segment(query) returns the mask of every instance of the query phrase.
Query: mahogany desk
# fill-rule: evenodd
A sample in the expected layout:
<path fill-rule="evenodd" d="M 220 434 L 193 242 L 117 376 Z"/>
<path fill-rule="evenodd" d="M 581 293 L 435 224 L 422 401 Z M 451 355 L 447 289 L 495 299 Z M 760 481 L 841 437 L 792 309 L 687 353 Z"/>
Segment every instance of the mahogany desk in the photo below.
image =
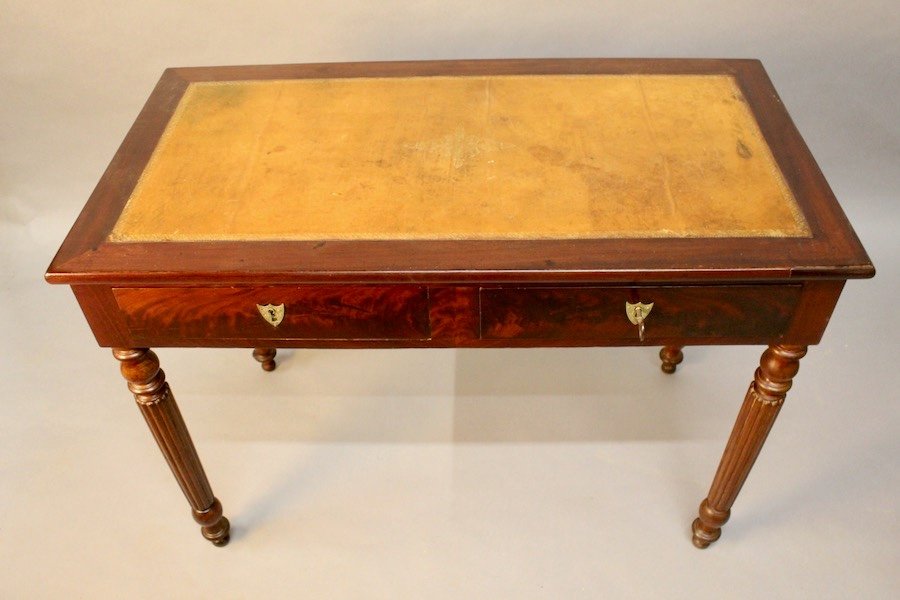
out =
<path fill-rule="evenodd" d="M 152 346 L 248 347 L 266 370 L 274 369 L 275 348 L 630 346 L 662 346 L 663 371 L 673 373 L 687 344 L 756 344 L 767 345 L 694 528 L 694 544 L 703 548 L 715 541 L 778 413 L 808 346 L 819 342 L 846 280 L 874 276 L 872 265 L 758 60 L 504 60 L 186 68 L 166 70 L 48 270 L 47 280 L 71 286 L 100 346 L 110 347 L 207 540 L 226 545 L 230 526 L 214 496 Z"/>

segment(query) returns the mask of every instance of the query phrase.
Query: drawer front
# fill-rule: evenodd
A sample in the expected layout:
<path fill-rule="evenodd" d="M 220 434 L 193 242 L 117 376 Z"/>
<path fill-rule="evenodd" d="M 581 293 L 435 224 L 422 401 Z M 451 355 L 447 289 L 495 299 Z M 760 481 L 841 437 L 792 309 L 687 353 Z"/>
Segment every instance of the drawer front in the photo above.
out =
<path fill-rule="evenodd" d="M 113 294 L 133 339 L 138 343 L 172 335 L 184 339 L 410 340 L 420 340 L 429 338 L 428 289 L 420 286 L 311 286 L 156 288 L 114 288 Z M 277 326 L 272 323 L 276 318 L 262 315 L 258 306 L 285 306 Z"/>
<path fill-rule="evenodd" d="M 645 321 L 645 342 L 690 339 L 699 341 L 720 339 L 765 341 L 773 339 L 787 330 L 801 294 L 801 285 L 735 285 L 729 286 L 589 287 L 481 288 L 480 293 L 482 339 L 561 340 L 638 342 L 638 328 L 627 319 L 625 302 L 655 303 Z"/>

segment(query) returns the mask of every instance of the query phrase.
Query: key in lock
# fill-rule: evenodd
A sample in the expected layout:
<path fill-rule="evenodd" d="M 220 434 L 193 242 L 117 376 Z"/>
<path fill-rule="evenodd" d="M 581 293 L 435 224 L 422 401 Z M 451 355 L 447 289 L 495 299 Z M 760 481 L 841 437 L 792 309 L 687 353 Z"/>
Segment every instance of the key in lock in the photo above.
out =
<path fill-rule="evenodd" d="M 655 303 L 631 303 L 626 301 L 625 305 L 626 309 L 626 314 L 630 322 L 638 327 L 639 341 L 643 342 L 645 335 L 645 321 Z"/>

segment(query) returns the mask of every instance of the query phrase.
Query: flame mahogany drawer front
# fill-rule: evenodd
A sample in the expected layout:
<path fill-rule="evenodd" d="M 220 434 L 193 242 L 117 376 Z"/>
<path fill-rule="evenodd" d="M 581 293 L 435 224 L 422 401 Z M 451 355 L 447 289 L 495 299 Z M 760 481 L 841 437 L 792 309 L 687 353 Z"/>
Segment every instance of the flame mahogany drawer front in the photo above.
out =
<path fill-rule="evenodd" d="M 383 340 L 426 339 L 430 336 L 428 314 L 428 292 L 426 287 L 398 285 L 386 286 L 322 286 L 139 288 L 114 288 L 113 293 L 133 339 L 138 342 L 151 340 L 165 334 L 197 339 L 312 339 Z M 264 318 L 257 305 L 285 305 L 282 321 L 275 327 Z"/>
<path fill-rule="evenodd" d="M 663 342 L 668 340 L 729 338 L 765 341 L 773 339 L 787 330 L 801 295 L 801 285 L 735 285 L 729 286 L 593 287 L 555 287 L 481 288 L 480 293 L 481 336 L 485 339 L 524 339 L 543 340 L 564 339 L 584 341 L 607 340 L 638 341 L 635 326 L 625 316 L 625 301 L 653 303 L 653 307 L 646 319 L 645 343 Z"/>
<path fill-rule="evenodd" d="M 112 288 L 116 303 L 134 343 L 158 344 L 161 338 L 220 340 L 268 339 L 275 341 L 393 341 L 415 345 L 456 345 L 448 336 L 455 335 L 460 345 L 539 345 L 543 342 L 574 346 L 594 343 L 639 344 L 637 329 L 626 317 L 625 302 L 654 303 L 646 319 L 645 344 L 687 339 L 715 341 L 721 339 L 761 342 L 776 339 L 788 329 L 801 295 L 802 285 L 676 286 L 557 286 L 432 288 L 408 285 L 327 285 L 244 287 Z M 277 325 L 270 322 L 260 308 L 270 304 L 284 309 Z M 452 312 L 454 322 L 464 324 L 447 333 L 445 317 Z M 460 298 L 472 298 L 460 304 Z"/>

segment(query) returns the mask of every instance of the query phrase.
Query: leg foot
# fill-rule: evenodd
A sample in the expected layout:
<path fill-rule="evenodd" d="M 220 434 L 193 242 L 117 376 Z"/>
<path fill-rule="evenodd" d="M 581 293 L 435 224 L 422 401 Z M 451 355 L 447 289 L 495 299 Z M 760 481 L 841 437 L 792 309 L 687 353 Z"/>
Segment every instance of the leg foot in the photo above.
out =
<path fill-rule="evenodd" d="M 273 348 L 254 348 L 253 353 L 254 359 L 261 363 L 261 366 L 264 371 L 270 372 L 276 369 L 275 355 L 277 351 Z"/>
<path fill-rule="evenodd" d="M 730 516 L 730 510 L 724 511 L 718 511 L 709 507 L 707 500 L 705 499 L 700 506 L 699 512 L 702 518 L 695 519 L 692 525 L 693 536 L 692 541 L 697 548 L 703 549 L 708 547 L 712 543 L 719 539 L 721 532 L 721 528 Z"/>
<path fill-rule="evenodd" d="M 196 522 L 201 525 L 201 532 L 204 538 L 208 540 L 216 546 L 226 546 L 230 539 L 230 524 L 227 518 L 223 517 L 221 504 L 218 499 L 214 498 L 213 503 L 210 507 L 203 511 L 192 510 L 193 517 Z"/>
<path fill-rule="evenodd" d="M 743 403 L 707 497 L 700 505 L 699 515 L 693 524 L 693 544 L 699 548 L 705 548 L 719 538 L 722 526 L 729 518 L 731 508 L 765 442 L 799 367 L 799 361 L 806 353 L 806 346 L 772 345 L 764 352 L 754 378 Z"/>
<path fill-rule="evenodd" d="M 677 365 L 683 361 L 682 346 L 665 346 L 660 351 L 659 356 L 662 362 L 661 367 L 662 371 L 667 374 L 673 374 L 676 370 Z"/>
<path fill-rule="evenodd" d="M 207 478 L 187 429 L 155 353 L 145 348 L 132 349 L 115 348 L 112 353 L 121 363 L 121 371 L 154 437 L 191 507 L 194 518 L 201 526 L 201 534 L 215 545 L 225 545 L 228 541 L 230 525 L 227 519 L 223 517 L 221 504 L 213 495 Z"/>

